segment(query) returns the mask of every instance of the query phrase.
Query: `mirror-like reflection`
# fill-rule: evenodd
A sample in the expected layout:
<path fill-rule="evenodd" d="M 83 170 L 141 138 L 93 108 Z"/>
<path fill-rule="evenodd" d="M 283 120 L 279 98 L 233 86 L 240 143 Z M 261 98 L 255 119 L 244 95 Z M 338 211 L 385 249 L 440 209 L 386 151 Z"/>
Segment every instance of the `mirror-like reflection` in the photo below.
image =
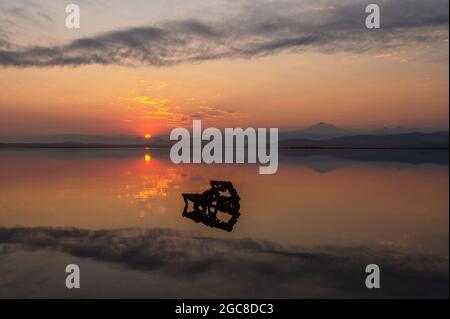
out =
<path fill-rule="evenodd" d="M 281 151 L 279 172 L 271 176 L 259 175 L 252 165 L 172 165 L 167 150 L 114 149 L 108 150 L 4 150 L 0 152 L 0 273 L 5 274 L 0 281 L 0 295 L 5 296 L 65 296 L 58 286 L 61 264 L 75 260 L 81 264 L 92 283 L 86 295 L 153 297 L 199 297 L 206 288 L 221 287 L 215 291 L 217 297 L 271 297 L 358 296 L 368 296 L 353 278 L 362 272 L 363 263 L 384 263 L 389 269 L 385 282 L 384 296 L 437 296 L 448 291 L 448 151 L 311 151 L 297 150 Z M 230 180 L 239 191 L 241 215 L 232 232 L 224 232 L 179 216 L 186 206 L 180 197 L 185 193 L 201 194 L 210 186 L 210 180 Z M 228 271 L 227 267 L 237 263 L 242 265 L 239 271 Z M 407 276 L 412 286 L 401 286 L 402 276 Z M 36 268 L 48 269 L 54 273 L 36 274 Z M 37 278 L 24 286 L 22 276 Z M 88 244 L 92 235 L 100 241 L 93 245 Z M 222 259 L 225 250 L 230 259 Z M 259 286 L 271 287 L 270 292 Z M 313 282 L 307 276 L 320 279 Z M 46 288 L 38 289 L 43 281 Z M 149 256 L 160 256 L 152 261 Z"/>
<path fill-rule="evenodd" d="M 241 298 L 320 297 L 446 297 L 448 293 L 448 259 L 437 256 L 420 256 L 403 254 L 395 249 L 384 247 L 339 247 L 331 246 L 318 248 L 288 247 L 268 240 L 212 238 L 188 232 L 165 229 L 87 230 L 72 228 L 0 228 L 0 272 L 5 275 L 0 277 L 0 297 L 16 296 L 23 297 L 117 297 L 188 298 L 237 297 Z M 76 263 L 83 271 L 82 288 L 75 291 L 68 291 L 63 284 L 65 266 L 69 263 Z M 364 284 L 364 270 L 366 265 L 373 263 L 381 265 L 383 272 L 382 278 L 383 290 L 368 290 Z"/>

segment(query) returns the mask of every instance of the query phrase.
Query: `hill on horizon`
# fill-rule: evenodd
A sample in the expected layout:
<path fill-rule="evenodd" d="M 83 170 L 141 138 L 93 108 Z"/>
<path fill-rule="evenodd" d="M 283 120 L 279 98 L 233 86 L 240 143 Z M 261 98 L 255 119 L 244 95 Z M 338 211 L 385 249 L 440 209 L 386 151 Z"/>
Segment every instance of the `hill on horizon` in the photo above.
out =
<path fill-rule="evenodd" d="M 355 135 L 339 137 L 321 140 L 297 139 L 292 139 L 282 140 L 279 142 L 280 148 L 431 148 L 448 148 L 449 140 L 449 135 L 447 131 L 441 131 L 443 132 L 427 133 L 416 132 L 390 135 Z"/>
<path fill-rule="evenodd" d="M 280 146 L 291 147 L 329 147 L 350 146 L 348 147 L 374 146 L 378 145 L 385 146 L 424 144 L 443 145 L 448 144 L 448 132 L 426 132 L 420 129 L 411 129 L 398 126 L 391 128 L 386 127 L 366 132 L 359 132 L 343 129 L 335 125 L 323 122 L 319 122 L 303 130 L 287 131 L 280 131 L 279 136 Z M 26 144 L 30 145 L 35 144 L 50 144 L 59 145 L 67 147 L 73 146 L 78 147 L 85 145 L 95 146 L 108 145 L 120 146 L 133 145 L 140 145 L 160 147 L 169 147 L 174 143 L 170 140 L 168 134 L 155 136 L 147 141 L 143 136 L 127 135 L 103 135 L 71 133 L 64 134 L 44 135 L 35 135 L 11 137 L 0 137 L 0 144 Z"/>
<path fill-rule="evenodd" d="M 313 125 L 303 130 L 302 132 L 309 134 L 315 135 L 332 136 L 337 136 L 349 134 L 348 133 L 347 131 L 332 124 L 327 123 L 323 122 L 319 122 L 319 123 Z"/>

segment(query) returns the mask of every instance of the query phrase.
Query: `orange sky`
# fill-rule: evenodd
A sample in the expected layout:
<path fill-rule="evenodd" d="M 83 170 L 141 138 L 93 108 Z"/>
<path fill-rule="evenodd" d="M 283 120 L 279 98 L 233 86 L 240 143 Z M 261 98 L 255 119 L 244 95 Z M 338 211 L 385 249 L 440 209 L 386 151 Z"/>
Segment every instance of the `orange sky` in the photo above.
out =
<path fill-rule="evenodd" d="M 447 58 L 443 61 L 427 59 L 427 51 L 384 49 L 367 52 L 320 52 L 313 50 L 302 52 L 281 51 L 263 57 L 241 58 L 230 58 L 160 67 L 145 65 L 131 67 L 114 65 L 59 66 L 19 68 L 0 65 L 0 136 L 57 133 L 132 134 L 142 135 L 148 132 L 154 135 L 166 132 L 176 125 L 190 127 L 193 118 L 200 118 L 208 125 L 220 127 L 237 126 L 278 127 L 282 129 L 300 129 L 321 121 L 329 122 L 344 128 L 359 129 L 399 126 L 444 129 L 448 129 L 448 38 L 433 43 L 432 51 Z M 61 36 L 60 42 L 68 42 Z"/>

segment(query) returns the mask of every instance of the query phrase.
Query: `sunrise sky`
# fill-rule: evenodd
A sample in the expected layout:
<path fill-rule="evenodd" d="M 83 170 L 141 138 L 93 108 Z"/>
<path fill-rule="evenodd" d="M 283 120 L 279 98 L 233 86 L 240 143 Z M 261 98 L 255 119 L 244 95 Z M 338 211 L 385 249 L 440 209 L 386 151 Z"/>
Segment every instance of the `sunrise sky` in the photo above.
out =
<path fill-rule="evenodd" d="M 278 127 L 283 130 L 301 129 L 320 121 L 329 122 L 341 127 L 355 130 L 399 126 L 448 130 L 448 49 L 448 0 L 390 0 L 377 1 L 381 9 L 381 30 L 365 29 L 365 5 L 374 1 L 260 0 L 195 0 L 109 1 L 97 0 L 69 1 L 31 0 L 1 1 L 0 7 L 0 136 L 64 133 L 154 135 L 166 133 L 173 127 L 191 127 L 193 119 L 201 118 L 207 125 L 222 127 L 229 126 Z M 65 6 L 70 3 L 79 3 L 81 11 L 81 29 L 65 28 Z"/>

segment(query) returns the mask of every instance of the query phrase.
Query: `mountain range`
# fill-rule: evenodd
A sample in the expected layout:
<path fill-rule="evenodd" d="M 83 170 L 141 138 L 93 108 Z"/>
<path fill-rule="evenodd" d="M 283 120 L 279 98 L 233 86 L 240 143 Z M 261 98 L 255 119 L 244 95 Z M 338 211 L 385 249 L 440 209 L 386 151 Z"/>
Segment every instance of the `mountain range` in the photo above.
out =
<path fill-rule="evenodd" d="M 321 140 L 333 138 L 338 137 L 360 135 L 390 135 L 412 133 L 416 132 L 427 133 L 431 133 L 433 132 L 417 128 L 407 128 L 399 126 L 391 128 L 387 127 L 366 131 L 357 131 L 348 130 L 340 128 L 332 124 L 321 122 L 302 130 L 298 130 L 286 131 L 280 132 L 280 140 L 298 138 L 316 140 Z"/>
<path fill-rule="evenodd" d="M 399 127 L 378 129 L 365 133 L 346 130 L 329 123 L 320 122 L 303 130 L 289 131 L 281 131 L 279 135 L 279 148 L 448 148 L 448 131 L 434 132 L 427 132 L 423 130 Z M 0 146 L 7 147 L 17 146 L 26 147 L 113 147 L 141 146 L 160 147 L 170 147 L 173 143 L 166 134 L 154 137 L 150 140 L 146 140 L 142 137 L 129 135 L 96 135 L 74 134 L 59 134 L 57 135 L 44 135 L 9 138 L 0 138 Z"/>
<path fill-rule="evenodd" d="M 419 132 L 414 132 L 412 133 L 385 135 L 356 135 L 337 137 L 319 140 L 305 139 L 298 138 L 281 140 L 279 143 L 279 148 L 398 148 L 421 149 L 441 149 L 448 148 L 449 140 L 449 136 L 448 132 L 423 133 Z"/>

